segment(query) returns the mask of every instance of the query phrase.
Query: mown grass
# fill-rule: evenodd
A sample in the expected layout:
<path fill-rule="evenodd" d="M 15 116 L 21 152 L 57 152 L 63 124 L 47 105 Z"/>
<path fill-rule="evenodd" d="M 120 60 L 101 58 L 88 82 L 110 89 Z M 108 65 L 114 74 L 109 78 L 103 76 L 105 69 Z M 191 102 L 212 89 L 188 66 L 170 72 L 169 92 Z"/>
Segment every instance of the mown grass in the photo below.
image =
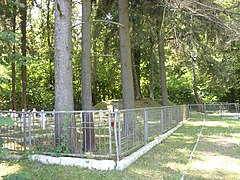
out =
<path fill-rule="evenodd" d="M 203 135 L 200 140 L 199 145 L 196 152 L 195 151 L 194 159 L 189 165 L 186 175 L 186 179 L 227 179 L 235 180 L 239 179 L 240 175 L 240 120 L 229 120 L 218 118 L 210 118 L 206 120 L 203 124 Z"/>
<path fill-rule="evenodd" d="M 191 120 L 179 129 L 166 140 L 155 147 L 122 172 L 112 171 L 105 171 L 89 170 L 77 167 L 65 167 L 57 165 L 43 165 L 39 163 L 26 160 L 0 160 L 0 177 L 6 177 L 18 173 L 25 175 L 25 179 L 79 179 L 94 180 L 107 179 L 111 180 L 118 179 L 134 180 L 149 179 L 180 179 L 181 176 L 188 162 L 189 156 L 196 142 L 197 136 L 203 124 L 203 133 L 193 159 L 186 170 L 186 179 L 237 179 L 240 177 L 240 173 L 237 169 L 240 165 L 239 157 L 240 153 L 239 147 L 240 139 L 240 121 L 234 120 L 225 120 L 220 122 L 218 118 L 216 120 L 212 119 L 209 121 L 204 122 L 200 119 Z M 208 163 L 213 163 L 220 164 L 217 160 L 223 160 L 224 158 L 228 160 L 223 162 L 232 164 L 231 168 L 225 168 L 224 163 L 219 167 L 213 165 L 208 168 Z M 205 168 L 198 168 L 203 166 Z M 213 161 L 215 157 L 216 161 Z M 199 163 L 202 166 L 198 166 Z"/>

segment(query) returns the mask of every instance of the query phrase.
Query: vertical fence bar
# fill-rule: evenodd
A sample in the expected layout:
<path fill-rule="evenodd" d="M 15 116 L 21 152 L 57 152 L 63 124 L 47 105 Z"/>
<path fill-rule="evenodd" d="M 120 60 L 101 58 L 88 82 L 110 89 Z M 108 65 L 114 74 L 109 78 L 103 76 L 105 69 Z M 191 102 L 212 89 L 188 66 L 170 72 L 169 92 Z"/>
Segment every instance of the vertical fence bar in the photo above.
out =
<path fill-rule="evenodd" d="M 22 111 L 23 115 L 23 127 L 24 141 L 24 151 L 26 151 L 26 143 L 27 139 L 26 134 L 26 113 L 23 111 L 25 110 Z"/>
<path fill-rule="evenodd" d="M 239 119 L 240 118 L 240 114 L 238 113 L 240 113 L 239 108 L 239 103 L 237 103 L 237 119 Z"/>
<path fill-rule="evenodd" d="M 181 120 L 181 113 L 180 115 L 181 110 L 181 106 L 178 106 L 178 110 L 177 108 L 178 112 L 177 115 L 178 113 L 177 121 L 177 125 Z"/>
<path fill-rule="evenodd" d="M 122 144 L 121 140 L 122 136 L 121 138 L 121 122 L 120 113 L 117 109 L 116 116 L 117 114 L 116 119 L 117 117 L 116 121 L 118 122 L 118 144 L 119 158 L 120 160 L 121 152 L 121 142 Z M 125 128 L 124 131 L 126 130 Z"/>
<path fill-rule="evenodd" d="M 37 113 L 36 110 L 32 112 L 33 116 L 32 119 L 32 123 L 33 129 L 32 130 L 32 134 L 35 135 L 35 122 L 33 121 L 35 121 L 37 117 Z M 35 145 L 35 138 L 33 138 L 33 142 L 31 142 L 34 149 Z"/>
<path fill-rule="evenodd" d="M 148 110 L 146 107 L 144 110 L 144 140 L 147 144 L 148 140 Z"/>
<path fill-rule="evenodd" d="M 204 108 L 204 114 L 206 120 L 207 117 L 207 108 L 205 103 L 203 104 Z"/>
<path fill-rule="evenodd" d="M 160 110 L 161 113 L 160 114 L 161 118 L 160 116 L 160 133 L 162 134 L 163 133 L 164 121 L 164 111 L 162 107 Z"/>
<path fill-rule="evenodd" d="M 32 142 L 31 142 L 32 140 L 31 135 L 32 137 L 31 133 L 32 129 L 31 128 L 32 124 L 31 126 L 31 117 L 32 113 L 30 112 L 28 112 L 28 126 L 29 134 L 28 138 L 29 146 L 29 150 L 32 150 Z"/>
<path fill-rule="evenodd" d="M 169 109 L 170 107 L 170 123 L 169 130 L 172 126 L 173 122 L 173 107 L 170 106 Z"/>
<path fill-rule="evenodd" d="M 223 117 L 223 104 L 221 102 L 220 106 L 221 116 L 221 120 Z"/>
<path fill-rule="evenodd" d="M 111 159 L 112 151 L 112 135 L 111 128 L 115 128 L 111 126 L 112 120 L 112 114 L 110 110 L 108 113 L 108 120 L 109 134 L 109 151 L 110 157 Z"/>
<path fill-rule="evenodd" d="M 119 145 L 118 133 L 117 128 L 117 120 L 118 116 L 117 118 L 118 114 L 116 109 L 114 112 L 114 127 L 113 125 L 114 129 L 114 133 L 116 148 L 116 158 L 118 162 L 120 160 Z"/>

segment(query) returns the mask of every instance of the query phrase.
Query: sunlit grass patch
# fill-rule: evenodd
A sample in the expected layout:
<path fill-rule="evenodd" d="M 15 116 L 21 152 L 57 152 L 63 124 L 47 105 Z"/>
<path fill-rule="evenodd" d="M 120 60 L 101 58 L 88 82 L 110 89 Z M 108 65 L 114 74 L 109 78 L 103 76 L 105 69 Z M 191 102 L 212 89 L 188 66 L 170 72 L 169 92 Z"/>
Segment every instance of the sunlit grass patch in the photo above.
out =
<path fill-rule="evenodd" d="M 240 121 L 234 120 L 213 120 L 209 121 L 208 119 L 204 122 L 203 135 L 201 138 L 196 152 L 195 152 L 193 161 L 191 162 L 187 171 L 186 179 L 238 179 L 240 176 L 240 138 L 239 134 L 240 130 Z"/>
<path fill-rule="evenodd" d="M 10 164 L 7 162 L 3 161 L 1 162 L 0 160 L 0 180 L 1 178 L 1 177 L 5 176 L 9 174 L 13 174 L 17 172 L 22 170 L 21 166 L 18 164 Z"/>

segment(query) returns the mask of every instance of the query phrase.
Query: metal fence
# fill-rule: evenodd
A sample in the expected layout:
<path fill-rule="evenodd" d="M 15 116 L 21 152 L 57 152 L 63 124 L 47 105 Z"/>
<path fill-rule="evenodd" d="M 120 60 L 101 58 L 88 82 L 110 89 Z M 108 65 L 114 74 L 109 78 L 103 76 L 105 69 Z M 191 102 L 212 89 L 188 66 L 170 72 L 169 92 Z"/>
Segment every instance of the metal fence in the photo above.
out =
<path fill-rule="evenodd" d="M 189 117 L 192 118 L 200 118 L 198 117 L 205 118 L 209 118 L 213 117 L 215 118 L 217 117 L 221 119 L 240 119 L 239 108 L 239 103 L 214 103 L 210 104 L 193 104 L 189 105 Z"/>
<path fill-rule="evenodd" d="M 32 111 L 24 112 L 2 111 L 0 113 L 0 117 L 9 117 L 15 122 L 13 127 L 4 126 L 0 128 L 0 137 L 3 141 L 3 147 L 8 148 L 10 152 L 20 154 L 28 151 L 39 154 L 48 154 L 54 156 L 62 155 L 67 156 L 104 158 L 117 159 L 117 160 L 133 152 L 145 144 L 153 140 L 153 138 L 165 132 L 175 126 L 181 121 L 188 118 L 188 106 L 183 105 L 181 106 L 171 106 L 167 107 L 151 108 L 124 110 L 116 110 L 113 112 L 105 110 L 93 111 Z"/>
<path fill-rule="evenodd" d="M 127 110 L 121 110 L 117 112 L 116 121 L 116 130 L 115 128 L 117 139 L 118 144 L 117 151 L 117 156 L 120 157 L 125 156 L 150 141 L 154 139 L 154 137 L 158 136 L 177 125 L 181 121 L 188 118 L 188 106 L 173 106 L 154 108 L 137 109 Z"/>

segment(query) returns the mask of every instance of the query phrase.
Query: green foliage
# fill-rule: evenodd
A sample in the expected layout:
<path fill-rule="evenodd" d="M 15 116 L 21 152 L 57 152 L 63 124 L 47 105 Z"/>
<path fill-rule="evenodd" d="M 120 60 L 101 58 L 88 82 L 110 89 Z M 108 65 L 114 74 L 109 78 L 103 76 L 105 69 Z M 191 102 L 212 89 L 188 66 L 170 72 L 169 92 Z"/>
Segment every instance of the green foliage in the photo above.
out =
<path fill-rule="evenodd" d="M 171 77 L 168 82 L 168 87 L 169 93 L 168 93 L 170 101 L 176 104 L 187 104 L 194 103 L 194 96 L 192 90 L 192 86 L 189 82 L 186 77 L 171 76 Z"/>
<path fill-rule="evenodd" d="M 63 153 L 67 154 L 70 153 L 70 149 L 68 141 L 68 128 L 70 120 L 70 114 L 64 114 L 64 118 L 62 126 L 62 134 L 60 136 L 61 141 L 60 146 L 59 144 L 56 148 L 56 152 L 59 153 Z"/>
<path fill-rule="evenodd" d="M 29 150 L 26 150 L 22 155 L 22 159 L 28 159 L 29 157 L 29 155 L 33 154 L 33 152 Z"/>
<path fill-rule="evenodd" d="M 12 126 L 13 128 L 14 122 L 10 117 L 0 117 L 0 129 L 1 127 L 1 126 L 6 125 L 11 128 Z"/>
<path fill-rule="evenodd" d="M 0 130 L 1 132 L 1 127 L 5 125 L 9 127 L 9 128 L 13 127 L 14 123 L 14 121 L 9 117 L 0 117 Z M 7 148 L 3 148 L 3 144 L 4 142 L 0 137 L 0 154 L 4 155 L 2 156 L 7 156 L 8 154 L 8 150 Z"/>

